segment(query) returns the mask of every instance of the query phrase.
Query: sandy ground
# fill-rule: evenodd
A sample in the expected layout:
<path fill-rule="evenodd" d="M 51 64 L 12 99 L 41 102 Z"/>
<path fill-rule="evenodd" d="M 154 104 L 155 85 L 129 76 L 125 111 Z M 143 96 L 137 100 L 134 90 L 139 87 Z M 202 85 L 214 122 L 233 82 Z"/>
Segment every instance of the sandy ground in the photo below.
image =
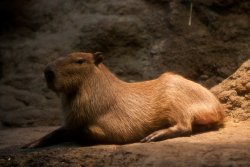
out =
<path fill-rule="evenodd" d="M 194 135 L 190 137 L 183 137 L 152 143 L 138 143 L 126 145 L 102 145 L 86 147 L 80 146 L 74 143 L 66 143 L 50 147 L 37 149 L 20 149 L 20 146 L 41 136 L 56 128 L 57 127 L 47 127 L 25 128 L 11 129 L 1 130 L 0 135 L 0 166 L 122 166 L 179 166 L 202 166 L 207 167 L 228 166 L 250 166 L 250 122 L 248 121 L 236 123 L 231 121 L 226 123 L 226 127 L 217 131 L 212 131 Z"/>

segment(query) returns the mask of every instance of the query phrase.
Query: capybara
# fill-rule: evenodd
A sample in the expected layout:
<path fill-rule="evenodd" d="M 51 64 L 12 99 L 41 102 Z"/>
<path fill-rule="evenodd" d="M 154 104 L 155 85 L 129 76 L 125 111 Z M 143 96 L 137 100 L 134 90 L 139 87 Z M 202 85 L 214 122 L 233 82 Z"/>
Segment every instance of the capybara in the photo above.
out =
<path fill-rule="evenodd" d="M 165 73 L 161 75 L 156 79 L 142 82 L 130 83 L 125 82 L 119 79 L 109 71 L 107 67 L 102 63 L 103 57 L 100 52 L 92 53 L 75 52 L 65 57 L 62 57 L 48 64 L 44 72 L 48 87 L 58 94 L 62 101 L 62 105 L 65 121 L 63 126 L 42 138 L 24 146 L 24 148 L 49 146 L 72 139 L 82 142 L 84 144 L 123 144 L 135 142 L 149 142 L 162 140 L 182 136 L 189 136 L 196 127 L 217 127 L 223 124 L 224 114 L 223 107 L 214 95 L 208 90 L 200 85 L 173 73 Z"/>

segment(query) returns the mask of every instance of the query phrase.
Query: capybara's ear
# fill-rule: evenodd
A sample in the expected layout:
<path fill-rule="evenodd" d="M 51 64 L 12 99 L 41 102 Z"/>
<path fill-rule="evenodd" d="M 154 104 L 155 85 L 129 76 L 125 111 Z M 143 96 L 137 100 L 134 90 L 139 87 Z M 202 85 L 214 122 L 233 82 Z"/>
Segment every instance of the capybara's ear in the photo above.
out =
<path fill-rule="evenodd" d="M 93 54 L 94 56 L 95 65 L 96 65 L 100 64 L 103 60 L 104 58 L 102 52 L 97 52 Z"/>

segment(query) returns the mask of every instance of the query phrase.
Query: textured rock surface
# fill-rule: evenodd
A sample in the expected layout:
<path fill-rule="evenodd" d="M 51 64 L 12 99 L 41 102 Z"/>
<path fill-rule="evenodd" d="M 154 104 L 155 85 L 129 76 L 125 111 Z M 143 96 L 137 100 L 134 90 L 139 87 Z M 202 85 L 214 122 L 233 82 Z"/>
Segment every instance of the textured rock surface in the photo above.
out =
<path fill-rule="evenodd" d="M 220 0 L 194 1 L 192 26 L 188 26 L 189 10 L 190 2 L 183 0 L 129 0 L 125 1 L 117 0 L 94 0 L 78 1 L 54 0 L 49 2 L 45 0 L 13 1 L 2 0 L 0 7 L 1 16 L 0 41 L 0 120 L 4 126 L 21 126 L 56 125 L 60 124 L 60 105 L 56 95 L 47 89 L 43 77 L 42 71 L 46 64 L 52 60 L 67 53 L 80 50 L 87 51 L 103 51 L 106 57 L 106 64 L 121 78 L 128 81 L 144 80 L 153 78 L 165 71 L 174 71 L 209 87 L 213 86 L 229 76 L 246 60 L 250 57 L 250 30 L 249 13 L 250 9 L 249 0 L 232 0 L 224 1 Z"/>
<path fill-rule="evenodd" d="M 233 118 L 237 121 L 238 120 L 246 120 L 250 119 L 250 59 L 244 63 L 236 72 L 221 83 L 218 85 L 212 88 L 211 91 L 219 98 L 222 103 L 224 103 L 227 109 L 227 113 Z"/>

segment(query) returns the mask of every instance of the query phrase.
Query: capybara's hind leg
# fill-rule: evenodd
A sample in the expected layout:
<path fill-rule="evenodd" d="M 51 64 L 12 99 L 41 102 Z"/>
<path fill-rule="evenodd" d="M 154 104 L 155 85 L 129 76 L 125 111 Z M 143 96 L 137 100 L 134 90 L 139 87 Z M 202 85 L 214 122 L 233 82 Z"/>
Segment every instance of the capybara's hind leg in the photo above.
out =
<path fill-rule="evenodd" d="M 184 136 L 190 136 L 192 132 L 192 126 L 185 126 L 177 124 L 173 126 L 166 129 L 162 129 L 154 132 L 149 135 L 140 141 L 143 142 L 151 142 L 163 140 L 171 138 L 179 137 Z"/>

